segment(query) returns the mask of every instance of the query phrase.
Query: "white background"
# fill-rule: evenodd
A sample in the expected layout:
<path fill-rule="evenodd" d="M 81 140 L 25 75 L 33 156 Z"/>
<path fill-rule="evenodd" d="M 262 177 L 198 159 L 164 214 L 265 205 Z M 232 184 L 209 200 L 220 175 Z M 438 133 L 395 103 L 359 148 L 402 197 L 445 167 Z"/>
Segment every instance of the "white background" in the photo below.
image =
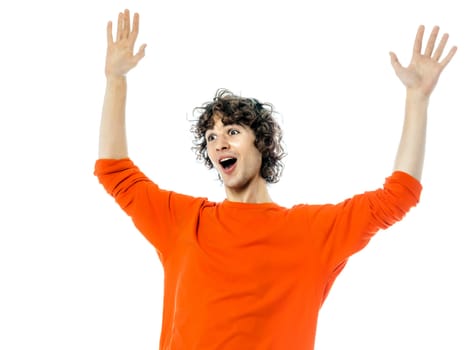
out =
<path fill-rule="evenodd" d="M 436 23 L 451 35 L 449 44 L 460 48 L 441 78 L 431 100 L 426 161 L 421 202 L 403 221 L 377 235 L 365 250 L 354 256 L 338 279 L 320 314 L 316 346 L 320 350 L 353 349 L 468 349 L 468 303 L 466 239 L 467 193 L 466 148 L 468 23 L 462 0 L 324 1 L 189 1 L 113 1 L 17 1 L 3 3 L 1 15 L 0 96 L 1 203 L 0 232 L 0 350 L 34 349 L 156 349 L 160 335 L 163 273 L 155 252 L 98 183 L 93 173 L 105 80 L 103 71 L 106 45 L 106 23 L 126 7 L 141 14 L 141 30 L 137 46 L 147 42 L 147 55 L 129 76 L 128 129 L 131 157 L 151 178 L 165 188 L 218 200 L 225 195 L 214 174 L 195 161 L 191 148 L 190 119 L 193 108 L 212 98 L 217 88 L 224 87 L 242 95 L 273 103 L 278 111 L 288 153 L 283 179 L 270 190 L 279 204 L 336 202 L 361 191 L 377 188 L 391 172 L 402 125 L 404 89 L 391 68 L 388 51 L 395 51 L 404 65 L 408 64 L 418 24 L 426 24 L 428 33 Z"/>

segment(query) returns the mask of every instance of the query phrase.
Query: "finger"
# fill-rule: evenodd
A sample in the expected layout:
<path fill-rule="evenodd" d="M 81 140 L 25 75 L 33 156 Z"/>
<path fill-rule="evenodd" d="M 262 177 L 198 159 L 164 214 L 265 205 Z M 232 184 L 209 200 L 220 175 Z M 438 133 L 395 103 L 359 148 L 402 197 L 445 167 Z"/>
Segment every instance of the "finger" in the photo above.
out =
<path fill-rule="evenodd" d="M 112 29 L 112 21 L 109 21 L 107 24 L 107 44 L 109 45 L 113 43 L 114 42 L 113 38 Z"/>
<path fill-rule="evenodd" d="M 413 53 L 421 54 L 419 53 L 421 53 L 423 34 L 424 36 L 424 29 L 425 29 L 423 25 L 420 25 L 418 28 L 414 43 L 413 49 Z"/>
<path fill-rule="evenodd" d="M 133 17 L 133 23 L 132 30 L 129 36 L 130 40 L 131 40 L 132 44 L 134 44 L 137 38 L 139 30 L 139 14 L 137 13 L 135 13 Z"/>
<path fill-rule="evenodd" d="M 428 57 L 430 57 L 432 54 L 435 44 L 437 36 L 439 31 L 439 27 L 438 26 L 434 26 L 427 43 L 424 55 Z"/>
<path fill-rule="evenodd" d="M 123 38 L 128 38 L 130 25 L 130 16 L 129 11 L 127 8 L 124 12 L 123 29 Z"/>
<path fill-rule="evenodd" d="M 119 13 L 118 18 L 117 28 L 117 32 L 116 37 L 117 41 L 122 39 L 123 35 L 123 22 L 124 18 L 123 13 Z"/>
<path fill-rule="evenodd" d="M 137 13 L 135 13 L 133 17 L 133 22 L 132 33 L 138 34 L 139 30 L 139 14 Z"/>
<path fill-rule="evenodd" d="M 447 55 L 441 62 L 441 64 L 442 68 L 446 68 L 445 67 L 451 60 L 455 54 L 457 50 L 457 47 L 455 46 L 453 46 Z"/>
<path fill-rule="evenodd" d="M 448 34 L 445 33 L 442 37 L 440 42 L 435 52 L 434 53 L 433 57 L 436 61 L 440 61 L 439 60 L 442 55 L 443 51 L 444 50 L 449 37 Z"/>

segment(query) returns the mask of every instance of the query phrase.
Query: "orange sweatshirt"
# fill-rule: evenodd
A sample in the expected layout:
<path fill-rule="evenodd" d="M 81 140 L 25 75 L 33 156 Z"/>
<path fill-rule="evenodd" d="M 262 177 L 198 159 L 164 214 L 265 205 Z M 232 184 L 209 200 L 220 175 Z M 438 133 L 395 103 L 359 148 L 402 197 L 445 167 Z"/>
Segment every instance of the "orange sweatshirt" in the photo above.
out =
<path fill-rule="evenodd" d="M 164 298 L 160 350 L 286 350 L 313 350 L 318 313 L 337 275 L 341 272 L 350 256 L 362 249 L 379 229 L 384 229 L 398 221 L 419 201 L 421 186 L 417 180 L 403 172 L 395 172 L 387 178 L 382 188 L 354 196 L 338 204 L 313 205 L 303 204 L 285 208 L 273 203 L 256 204 L 225 201 L 218 203 L 161 189 L 144 175 L 129 159 L 117 160 L 100 160 L 95 163 L 95 174 L 106 190 L 132 219 L 135 225 L 156 249 L 164 270 Z"/>

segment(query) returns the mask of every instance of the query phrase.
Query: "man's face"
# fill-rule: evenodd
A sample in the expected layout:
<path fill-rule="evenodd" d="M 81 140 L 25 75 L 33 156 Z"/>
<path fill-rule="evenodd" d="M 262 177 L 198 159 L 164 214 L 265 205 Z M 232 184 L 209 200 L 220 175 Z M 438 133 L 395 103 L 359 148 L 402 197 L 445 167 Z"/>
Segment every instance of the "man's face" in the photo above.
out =
<path fill-rule="evenodd" d="M 248 187 L 256 184 L 258 180 L 263 180 L 260 175 L 260 171 L 262 160 L 261 154 L 254 144 L 255 136 L 251 128 L 238 124 L 224 125 L 221 120 L 220 116 L 214 116 L 214 124 L 213 128 L 206 131 L 205 136 L 207 143 L 207 147 L 208 155 L 213 165 L 220 175 L 227 190 L 242 191 Z"/>

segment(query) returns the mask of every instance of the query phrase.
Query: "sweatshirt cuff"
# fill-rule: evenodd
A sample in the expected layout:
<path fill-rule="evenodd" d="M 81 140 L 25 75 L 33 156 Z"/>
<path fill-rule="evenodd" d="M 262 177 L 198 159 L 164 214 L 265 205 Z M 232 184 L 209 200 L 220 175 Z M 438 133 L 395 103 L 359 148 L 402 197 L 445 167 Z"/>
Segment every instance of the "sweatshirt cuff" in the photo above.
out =
<path fill-rule="evenodd" d="M 100 159 L 96 160 L 95 164 L 94 175 L 98 176 L 112 173 L 121 171 L 129 168 L 134 167 L 134 163 L 128 158 L 121 159 Z"/>

